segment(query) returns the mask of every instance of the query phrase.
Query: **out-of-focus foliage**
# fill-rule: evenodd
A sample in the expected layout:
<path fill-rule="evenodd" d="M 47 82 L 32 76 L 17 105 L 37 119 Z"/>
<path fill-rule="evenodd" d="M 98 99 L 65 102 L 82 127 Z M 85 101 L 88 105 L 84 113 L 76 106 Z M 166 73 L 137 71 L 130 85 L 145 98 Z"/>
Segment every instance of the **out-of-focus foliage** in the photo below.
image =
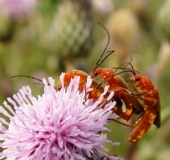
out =
<path fill-rule="evenodd" d="M 132 63 L 135 68 L 150 78 L 157 86 L 160 94 L 162 126 L 159 130 L 153 125 L 146 135 L 138 142 L 132 145 L 128 145 L 128 136 L 131 129 L 119 124 L 111 123 L 110 128 L 117 128 L 117 130 L 109 134 L 109 138 L 121 142 L 121 146 L 112 148 L 108 147 L 110 154 L 116 153 L 118 156 L 127 157 L 131 160 L 168 160 L 170 156 L 170 90 L 170 75 L 169 71 L 170 67 L 170 43 L 169 39 L 170 31 L 170 8 L 169 1 L 129 0 L 131 1 L 118 0 L 60 0 L 62 1 L 52 0 L 47 1 L 25 0 L 14 0 L 19 2 L 21 8 L 15 8 L 14 1 L 10 0 L 0 0 L 0 94 L 1 105 L 7 96 L 11 96 L 23 85 L 30 85 L 35 88 L 35 94 L 41 90 L 42 86 L 32 83 L 40 83 L 27 78 L 20 78 L 10 79 L 11 76 L 22 74 L 39 78 L 51 76 L 58 79 L 60 73 L 70 68 L 80 69 L 84 70 L 88 73 L 92 72 L 93 67 L 106 45 L 108 36 L 103 28 L 97 24 L 98 21 L 108 28 L 111 38 L 108 50 L 115 50 L 115 53 L 106 60 L 101 67 L 117 67 L 121 62 L 128 61 L 132 58 Z"/>

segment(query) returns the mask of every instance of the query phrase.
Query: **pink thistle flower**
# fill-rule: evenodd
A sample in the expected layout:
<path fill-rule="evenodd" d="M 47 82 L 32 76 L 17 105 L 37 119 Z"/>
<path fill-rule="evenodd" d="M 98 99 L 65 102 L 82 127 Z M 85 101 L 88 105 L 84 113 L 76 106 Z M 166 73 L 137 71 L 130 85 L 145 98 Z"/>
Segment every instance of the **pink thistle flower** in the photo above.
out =
<path fill-rule="evenodd" d="M 32 12 L 30 11 L 33 11 L 36 5 L 37 1 L 38 0 L 0 0 L 0 8 L 9 16 L 15 19 L 24 16 L 22 15 L 26 15 L 30 13 Z"/>
<path fill-rule="evenodd" d="M 4 101 L 4 107 L 0 107 L 0 113 L 4 115 L 5 118 L 0 118 L 0 133 L 1 146 L 4 150 L 0 154 L 1 158 L 14 159 L 19 159 L 23 160 L 27 159 L 32 160 L 75 160 L 96 159 L 102 159 L 103 156 L 109 159 L 118 159 L 118 157 L 109 156 L 105 153 L 106 149 L 103 147 L 103 143 L 107 142 L 115 146 L 119 144 L 118 142 L 113 143 L 107 139 L 107 135 L 99 132 L 109 129 L 106 126 L 108 118 L 115 117 L 112 112 L 115 102 L 111 102 L 106 105 L 104 109 L 100 107 L 102 100 L 108 89 L 107 86 L 102 96 L 95 103 L 92 99 L 88 99 L 87 91 L 90 90 L 90 86 L 93 80 L 88 77 L 86 88 L 83 92 L 79 92 L 78 87 L 80 77 L 75 77 L 67 88 L 63 87 L 59 92 L 54 89 L 54 80 L 49 77 L 49 83 L 43 78 L 44 88 L 44 92 L 42 96 L 38 96 L 38 98 L 33 97 L 31 93 L 31 89 L 27 86 L 19 90 L 19 93 L 15 94 L 12 99 L 8 98 L 8 103 Z M 60 77 L 63 86 L 63 81 L 64 73 Z M 109 97 L 111 100 L 113 93 Z M 85 96 L 87 97 L 85 101 Z"/>

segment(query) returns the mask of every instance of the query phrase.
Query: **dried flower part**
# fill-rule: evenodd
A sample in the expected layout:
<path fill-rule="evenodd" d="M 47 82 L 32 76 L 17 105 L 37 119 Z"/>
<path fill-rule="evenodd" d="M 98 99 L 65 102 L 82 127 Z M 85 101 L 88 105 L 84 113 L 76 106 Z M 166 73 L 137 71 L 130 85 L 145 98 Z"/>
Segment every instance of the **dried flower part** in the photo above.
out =
<path fill-rule="evenodd" d="M 76 56 L 82 57 L 83 56 L 87 56 L 91 48 L 93 39 L 92 38 L 92 32 L 93 28 L 92 23 L 91 6 L 91 2 L 90 1 L 82 0 L 63 0 L 65 1 L 61 1 L 57 9 L 52 26 L 48 34 L 49 43 L 54 45 L 53 46 L 53 50 L 60 56 L 58 57 L 66 59 L 72 58 Z"/>
<path fill-rule="evenodd" d="M 75 77 L 71 82 L 67 88 L 64 88 L 63 80 L 64 74 L 62 74 L 60 78 L 63 86 L 59 92 L 54 89 L 54 81 L 51 77 L 48 82 L 43 78 L 44 88 L 44 94 L 36 98 L 32 96 L 31 89 L 27 86 L 20 89 L 19 93 L 15 94 L 12 99 L 8 98 L 8 102 L 4 102 L 4 108 L 0 106 L 0 113 L 4 115 L 5 118 L 0 118 L 1 125 L 0 126 L 0 132 L 2 133 L 0 137 L 1 143 L 1 147 L 5 150 L 0 154 L 1 158 L 14 159 L 31 159 L 29 160 L 38 159 L 38 160 L 47 159 L 65 160 L 72 159 L 77 160 L 94 159 L 101 155 L 100 159 L 104 156 L 110 159 L 118 159 L 118 157 L 109 156 L 103 152 L 107 150 L 103 146 L 104 142 L 113 143 L 107 140 L 107 135 L 99 132 L 109 129 L 105 126 L 107 123 L 107 119 L 113 117 L 112 112 L 115 102 L 110 101 L 105 107 L 104 109 L 101 108 L 103 97 L 106 93 L 109 87 L 106 87 L 104 92 L 101 96 L 98 101 L 95 102 L 91 99 L 85 99 L 86 91 L 90 90 L 90 86 L 93 80 L 88 77 L 86 88 L 83 92 L 79 92 L 78 87 L 80 77 Z M 118 145 L 116 142 L 111 145 Z"/>

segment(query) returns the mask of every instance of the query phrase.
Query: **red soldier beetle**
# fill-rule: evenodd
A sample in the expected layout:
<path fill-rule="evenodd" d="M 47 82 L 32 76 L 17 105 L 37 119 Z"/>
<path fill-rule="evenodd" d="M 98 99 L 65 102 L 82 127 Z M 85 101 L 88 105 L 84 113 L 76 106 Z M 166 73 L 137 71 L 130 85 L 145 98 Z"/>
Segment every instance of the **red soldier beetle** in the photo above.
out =
<path fill-rule="evenodd" d="M 84 72 L 80 70 L 69 70 L 71 71 L 67 71 L 64 76 L 64 86 L 68 86 L 71 80 L 72 79 L 76 76 L 79 76 L 80 78 L 79 87 L 79 91 L 82 92 L 85 87 L 87 80 L 88 74 L 87 74 Z M 91 86 L 90 85 L 91 91 L 90 91 L 85 94 L 88 94 L 89 98 L 94 99 L 92 100 L 97 101 L 102 93 L 104 92 L 104 88 L 101 86 L 97 87 L 98 85 L 98 83 L 97 82 L 93 80 Z M 113 108 L 113 111 L 122 106 L 122 104 L 121 100 L 117 98 L 114 95 L 111 100 L 114 101 L 116 101 L 116 107 Z M 110 101 L 107 100 L 107 99 L 110 94 L 110 92 L 107 92 L 105 96 L 104 97 L 103 102 L 103 106 L 104 108 L 105 104 L 109 103 Z M 62 87 L 61 82 L 59 82 L 56 88 L 58 91 Z"/>
<path fill-rule="evenodd" d="M 160 104 L 159 93 L 157 89 L 154 85 L 150 79 L 140 73 L 137 73 L 137 75 L 135 71 L 132 75 L 130 80 L 131 84 L 134 83 L 136 83 L 134 87 L 135 90 L 137 94 L 137 98 L 141 99 L 143 102 L 142 107 L 143 105 L 144 110 L 141 114 L 138 120 L 135 122 L 133 131 L 130 133 L 129 142 L 132 143 L 136 142 L 137 141 L 144 136 L 151 126 L 153 124 L 154 124 L 158 127 L 156 128 L 160 128 L 161 124 L 160 109 Z"/>
<path fill-rule="evenodd" d="M 151 80 L 139 72 L 135 70 L 134 70 L 132 64 L 131 67 L 132 69 L 126 68 L 120 68 L 122 67 L 118 68 L 121 69 L 125 70 L 119 73 L 127 72 L 131 72 L 133 74 L 132 75 L 130 79 L 129 85 L 131 85 L 134 83 L 133 89 L 134 89 L 136 93 L 135 94 L 131 93 L 133 98 L 139 99 L 143 101 L 142 108 L 143 106 L 143 110 L 144 111 L 140 112 L 140 115 L 138 119 L 133 126 L 133 128 L 134 128 L 130 134 L 129 138 L 129 142 L 132 143 L 136 142 L 144 136 L 151 126 L 153 124 L 155 124 L 157 128 L 160 128 L 161 124 L 160 108 L 160 104 L 159 93 L 157 89 L 154 85 Z"/>
<path fill-rule="evenodd" d="M 91 75 L 93 78 L 99 76 L 100 76 L 103 78 L 102 81 L 98 86 L 102 84 L 107 83 L 109 86 L 109 91 L 114 91 L 115 94 L 113 95 L 119 99 L 123 100 L 123 101 L 125 104 L 126 108 L 126 112 L 124 112 L 122 111 L 122 107 L 118 108 L 118 109 L 116 112 L 121 118 L 127 120 L 127 121 L 131 118 L 133 114 L 141 114 L 139 113 L 143 112 L 143 107 L 136 97 L 132 95 L 132 94 L 128 85 L 118 74 L 114 73 L 112 69 L 102 68 L 96 68 L 96 69 Z"/>

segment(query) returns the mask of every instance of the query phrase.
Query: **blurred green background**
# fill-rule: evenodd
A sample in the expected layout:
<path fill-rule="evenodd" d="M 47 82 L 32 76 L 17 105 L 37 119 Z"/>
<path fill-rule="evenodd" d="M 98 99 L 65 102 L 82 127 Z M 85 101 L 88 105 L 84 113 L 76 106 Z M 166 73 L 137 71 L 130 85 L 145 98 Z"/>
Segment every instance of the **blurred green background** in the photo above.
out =
<path fill-rule="evenodd" d="M 42 1 L 34 0 L 24 0 L 18 3 L 11 0 L 0 1 L 0 100 L 1 104 L 8 97 L 16 93 L 21 86 L 26 85 L 30 85 L 34 90 L 35 95 L 41 92 L 42 86 L 33 84 L 37 82 L 27 78 L 16 78 L 12 79 L 9 77 L 22 74 L 35 77 L 40 79 L 52 76 L 57 82 L 60 74 L 70 69 L 80 69 L 90 74 L 94 65 L 98 59 L 106 45 L 108 36 L 103 28 L 96 23 L 100 21 L 109 31 L 111 39 L 108 50 L 115 50 L 115 53 L 106 60 L 101 66 L 109 68 L 118 66 L 120 63 L 129 61 L 132 57 L 132 63 L 135 68 L 150 78 L 158 88 L 160 94 L 162 126 L 158 130 L 154 125 L 140 141 L 130 146 L 127 139 L 131 129 L 121 125 L 113 123 L 109 124 L 111 131 L 108 135 L 110 140 L 121 142 L 121 145 L 116 147 L 107 146 L 110 154 L 114 154 L 132 160 L 169 160 L 170 158 L 170 105 L 170 48 L 170 1 L 128 0 L 130 1 L 118 0 L 63 0 L 59 1 L 55 0 Z"/>

